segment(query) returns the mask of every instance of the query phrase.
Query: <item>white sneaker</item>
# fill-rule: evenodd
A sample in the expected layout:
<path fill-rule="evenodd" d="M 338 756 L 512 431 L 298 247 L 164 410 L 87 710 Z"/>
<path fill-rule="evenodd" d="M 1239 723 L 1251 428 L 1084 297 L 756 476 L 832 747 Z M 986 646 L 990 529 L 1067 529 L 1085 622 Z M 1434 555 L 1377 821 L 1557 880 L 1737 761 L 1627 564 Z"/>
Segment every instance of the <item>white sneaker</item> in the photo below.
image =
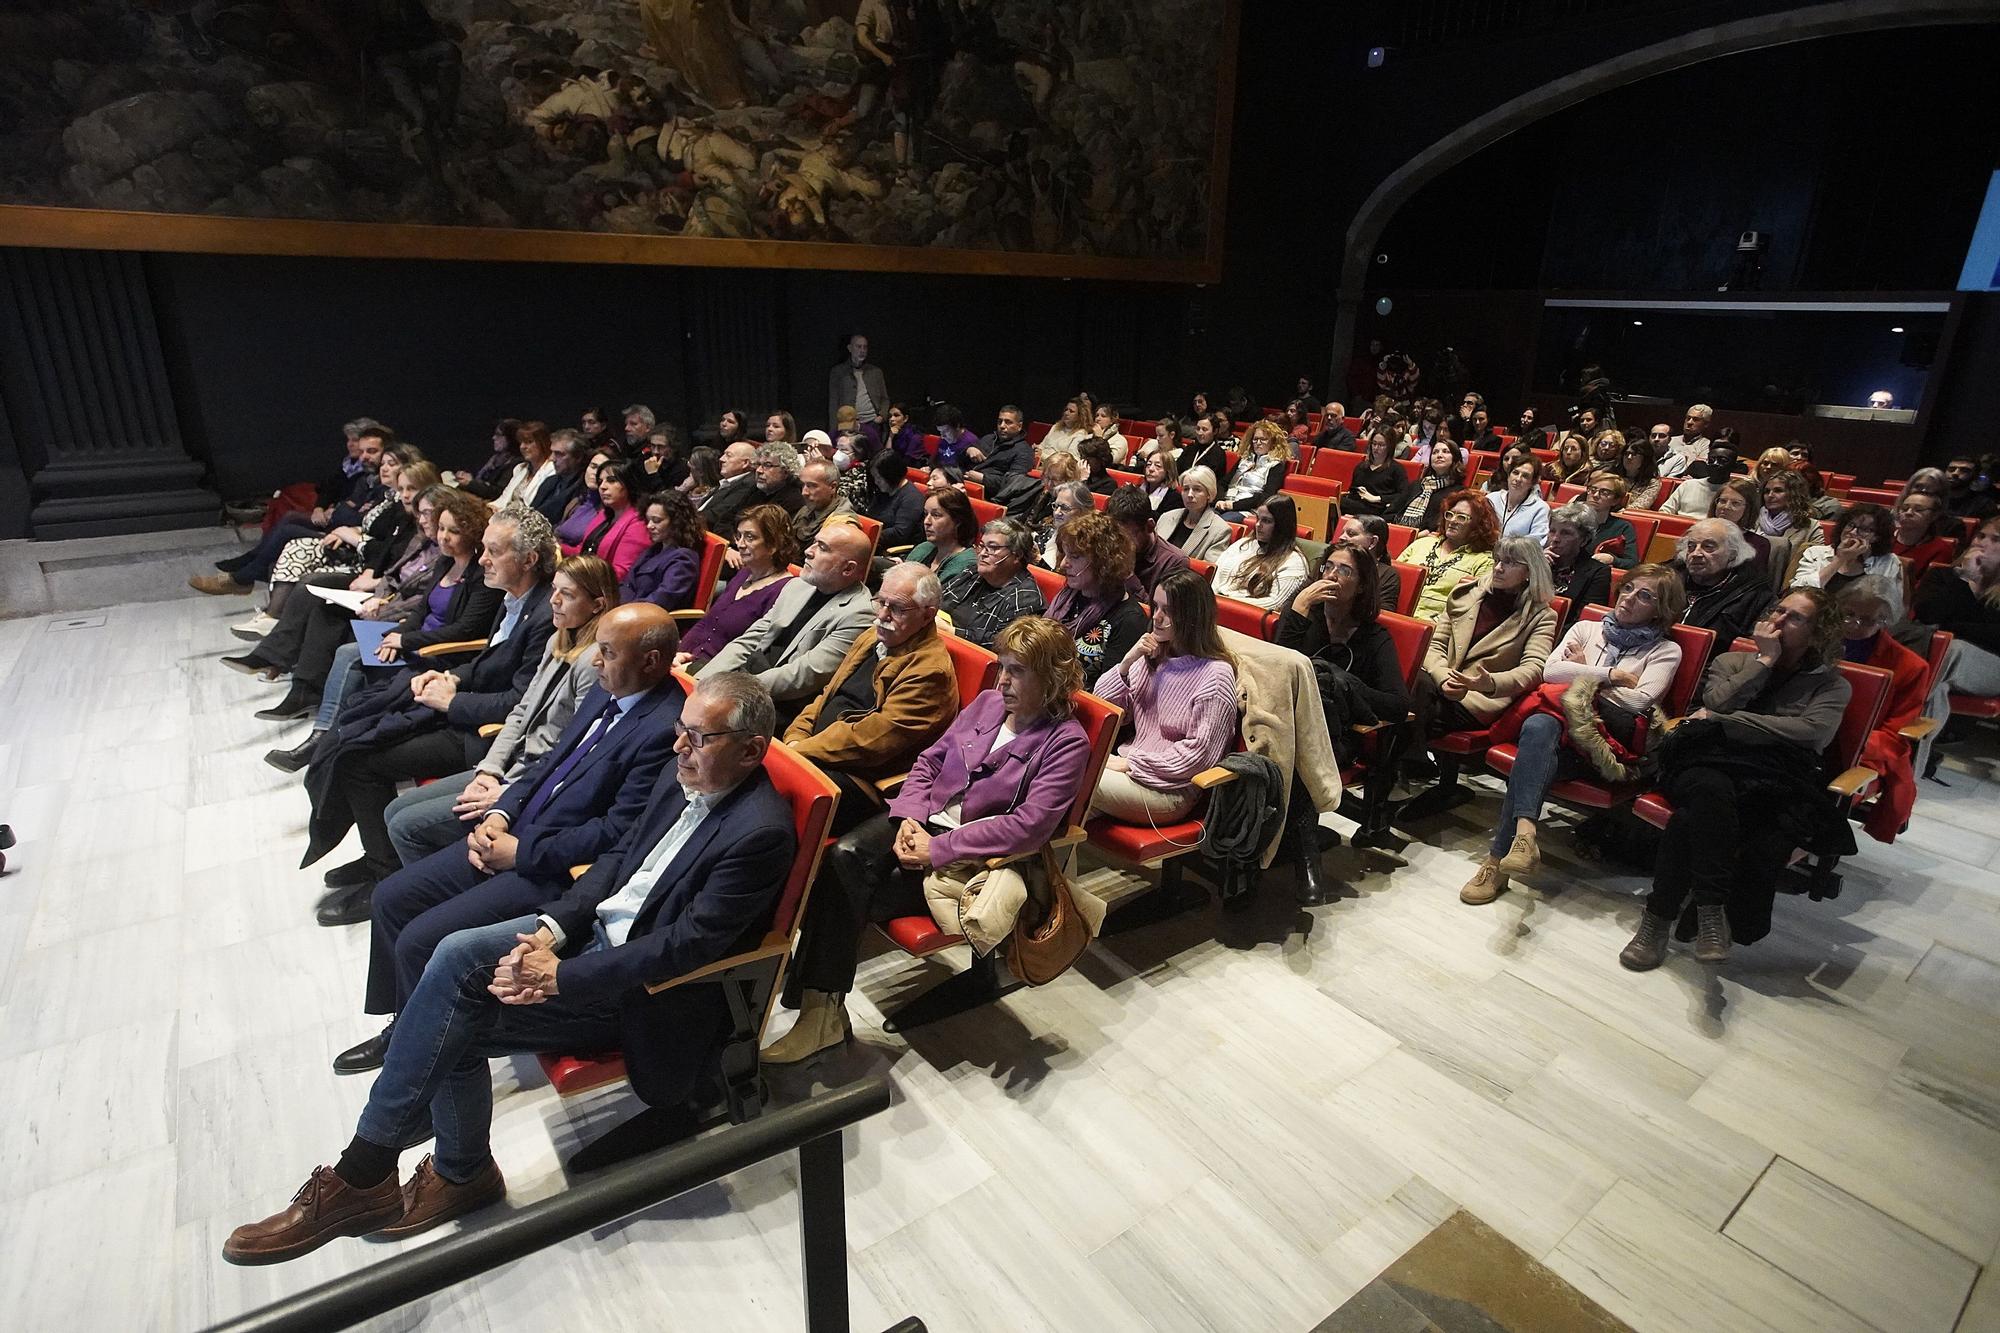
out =
<path fill-rule="evenodd" d="M 246 621 L 231 627 L 231 633 L 237 637 L 249 641 L 259 641 L 274 629 L 278 623 L 276 618 L 261 612 Z"/>

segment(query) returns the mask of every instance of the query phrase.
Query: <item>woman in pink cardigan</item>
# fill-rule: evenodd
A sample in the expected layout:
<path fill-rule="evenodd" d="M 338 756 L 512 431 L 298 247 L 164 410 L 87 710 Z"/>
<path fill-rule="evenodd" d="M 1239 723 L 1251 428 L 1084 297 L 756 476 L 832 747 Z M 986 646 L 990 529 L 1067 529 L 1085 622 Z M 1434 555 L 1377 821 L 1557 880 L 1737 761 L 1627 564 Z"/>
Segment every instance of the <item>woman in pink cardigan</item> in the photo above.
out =
<path fill-rule="evenodd" d="M 1192 811 L 1201 793 L 1191 783 L 1194 776 L 1219 762 L 1236 738 L 1238 721 L 1235 661 L 1218 637 L 1215 593 L 1204 577 L 1186 568 L 1165 577 L 1151 593 L 1152 625 L 1121 662 L 1099 676 L 1094 693 L 1126 710 L 1133 727 L 1132 736 L 1109 759 L 1092 801 L 1094 810 L 1126 823 L 1158 825 L 1182 820 Z"/>
<path fill-rule="evenodd" d="M 595 555 L 611 564 L 619 579 L 623 580 L 652 543 L 642 513 L 633 496 L 634 466 L 620 459 L 602 464 L 599 471 L 598 492 L 601 505 L 601 516 L 573 551 L 565 547 L 565 554 Z"/>
<path fill-rule="evenodd" d="M 1599 717 L 1607 704 L 1626 716 L 1641 714 L 1664 700 L 1682 660 L 1682 651 L 1670 632 L 1685 611 L 1688 597 L 1679 575 L 1666 565 L 1648 563 L 1634 567 L 1623 585 L 1612 613 L 1600 620 L 1575 622 L 1546 661 L 1543 685 L 1569 687 L 1581 679 L 1599 682 Z M 1530 873 L 1541 864 L 1536 829 L 1547 790 L 1566 772 L 1583 768 L 1581 754 L 1567 738 L 1565 718 L 1540 710 L 1523 720 L 1517 742 L 1517 754 L 1488 854 L 1461 892 L 1461 901 L 1474 905 L 1490 902 L 1508 887 L 1509 875 Z"/>

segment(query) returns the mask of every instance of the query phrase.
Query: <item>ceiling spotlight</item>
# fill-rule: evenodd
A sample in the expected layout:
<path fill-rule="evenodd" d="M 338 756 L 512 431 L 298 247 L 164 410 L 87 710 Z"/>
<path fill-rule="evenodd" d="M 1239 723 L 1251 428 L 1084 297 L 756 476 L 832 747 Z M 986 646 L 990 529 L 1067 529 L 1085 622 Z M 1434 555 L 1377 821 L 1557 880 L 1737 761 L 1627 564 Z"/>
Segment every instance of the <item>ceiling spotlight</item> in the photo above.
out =
<path fill-rule="evenodd" d="M 1906 330 L 1901 326 L 1892 326 L 1890 331 L 1895 334 L 1902 334 Z"/>
<path fill-rule="evenodd" d="M 1638 327 L 1643 326 L 1643 321 L 1635 319 L 1636 320 L 1631 321 L 1633 326 Z"/>

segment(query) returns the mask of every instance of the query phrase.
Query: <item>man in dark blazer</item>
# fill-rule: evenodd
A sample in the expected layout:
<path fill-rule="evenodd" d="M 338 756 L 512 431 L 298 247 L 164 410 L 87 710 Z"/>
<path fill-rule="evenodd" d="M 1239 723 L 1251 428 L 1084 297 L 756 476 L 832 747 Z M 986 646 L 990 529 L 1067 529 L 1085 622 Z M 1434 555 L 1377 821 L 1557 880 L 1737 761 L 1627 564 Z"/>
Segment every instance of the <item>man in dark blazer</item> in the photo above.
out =
<path fill-rule="evenodd" d="M 507 789 L 467 838 L 390 874 L 373 892 L 371 949 L 364 1012 L 391 1015 L 399 1012 L 439 942 L 456 931 L 508 919 L 532 910 L 569 887 L 571 866 L 591 863 L 613 848 L 639 818 L 673 759 L 673 745 L 685 695 L 671 673 L 678 632 L 666 610 L 638 602 L 606 612 L 596 633 L 600 677 L 552 748 Z M 394 1019 L 379 1034 L 343 1052 L 333 1061 L 335 1073 L 352 1074 L 380 1067 Z"/>
<path fill-rule="evenodd" d="M 538 488 L 528 502 L 529 506 L 548 520 L 552 526 L 561 524 L 571 503 L 582 494 L 590 448 L 575 430 L 556 431 L 552 439 L 552 456 L 554 471 Z"/>
<path fill-rule="evenodd" d="M 797 849 L 791 809 L 761 770 L 776 724 L 769 693 L 745 674 L 704 680 L 684 706 L 676 747 L 678 781 L 660 784 L 644 815 L 617 847 L 541 913 L 455 934 L 441 944 L 409 999 L 351 1141 L 334 1166 L 317 1168 L 279 1214 L 235 1228 L 222 1250 L 229 1262 L 255 1264 L 288 1261 L 343 1235 L 410 1236 L 505 1198 L 505 1182 L 490 1153 L 491 1087 L 487 1058 L 518 1052 L 623 1049 L 634 1088 L 649 1104 L 655 1142 L 692 1133 L 697 1124 L 689 1105 L 728 1022 L 725 1000 L 716 986 L 684 986 L 650 996 L 645 987 L 720 960 L 768 928 Z M 427 1109 L 437 1130 L 436 1150 L 400 1188 L 396 1166 L 402 1146 L 419 1136 Z"/>
<path fill-rule="evenodd" d="M 321 924 L 336 925 L 367 920 L 372 886 L 401 865 L 386 827 L 386 810 L 400 781 L 452 774 L 479 760 L 487 746 L 478 729 L 504 720 L 537 674 L 553 625 L 548 598 L 556 555 L 553 527 L 535 511 L 510 508 L 493 515 L 485 531 L 480 562 L 487 584 L 503 594 L 486 646 L 469 664 L 446 671 L 400 671 L 382 685 L 346 700 L 334 724 L 317 743 L 307 774 L 307 789 L 313 803 L 308 850 L 300 865 L 310 865 L 339 843 L 351 826 L 359 831 L 365 856 L 328 874 L 329 887 L 339 891 L 319 904 Z"/>

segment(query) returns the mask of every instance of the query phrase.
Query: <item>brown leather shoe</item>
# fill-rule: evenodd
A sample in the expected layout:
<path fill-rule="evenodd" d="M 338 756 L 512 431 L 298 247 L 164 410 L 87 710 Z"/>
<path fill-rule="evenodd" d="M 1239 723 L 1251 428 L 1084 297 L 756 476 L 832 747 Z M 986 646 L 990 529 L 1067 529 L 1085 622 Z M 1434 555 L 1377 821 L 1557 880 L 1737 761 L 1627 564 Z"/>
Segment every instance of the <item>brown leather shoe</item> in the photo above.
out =
<path fill-rule="evenodd" d="M 193 590 L 213 595 L 247 595 L 253 591 L 253 585 L 237 583 L 228 573 L 195 575 L 189 578 L 188 583 Z"/>
<path fill-rule="evenodd" d="M 365 1191 L 348 1186 L 329 1165 L 316 1168 L 286 1209 L 263 1220 L 237 1227 L 223 1246 L 223 1259 L 234 1264 L 255 1265 L 283 1262 L 311 1252 L 336 1237 L 364 1235 L 398 1219 L 405 1209 L 394 1175 Z"/>
<path fill-rule="evenodd" d="M 386 1239 L 394 1239 L 415 1235 L 455 1218 L 501 1202 L 506 1192 L 505 1180 L 492 1157 L 473 1179 L 462 1184 L 453 1183 L 438 1174 L 434 1168 L 432 1155 L 427 1154 L 418 1165 L 412 1177 L 402 1188 L 403 1213 L 401 1220 L 379 1229 L 376 1234 Z"/>

